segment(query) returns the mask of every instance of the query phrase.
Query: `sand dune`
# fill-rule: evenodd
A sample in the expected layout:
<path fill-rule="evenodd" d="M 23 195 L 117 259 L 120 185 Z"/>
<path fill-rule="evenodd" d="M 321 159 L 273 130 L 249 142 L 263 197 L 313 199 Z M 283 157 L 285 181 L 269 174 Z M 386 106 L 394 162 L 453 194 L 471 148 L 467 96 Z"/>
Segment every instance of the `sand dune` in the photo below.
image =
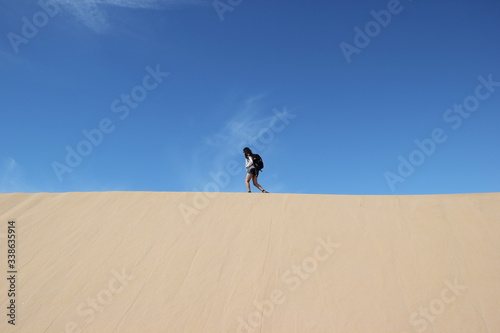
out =
<path fill-rule="evenodd" d="M 27 194 L 0 194 L 0 268 L 3 281 L 0 285 L 1 332 L 354 332 L 454 332 L 500 332 L 500 193 L 478 194 L 413 196 L 367 196 L 212 193 L 208 199 L 203 193 L 101 192 L 97 193 Z M 14 266 L 8 268 L 8 237 L 15 238 Z"/>

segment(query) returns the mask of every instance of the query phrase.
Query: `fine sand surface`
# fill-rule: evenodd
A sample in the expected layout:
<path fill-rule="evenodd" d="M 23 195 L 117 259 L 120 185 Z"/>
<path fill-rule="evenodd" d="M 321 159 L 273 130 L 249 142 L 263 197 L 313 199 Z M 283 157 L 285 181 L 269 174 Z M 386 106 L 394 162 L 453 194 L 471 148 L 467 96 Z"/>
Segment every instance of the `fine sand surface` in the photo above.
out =
<path fill-rule="evenodd" d="M 365 196 L 235 193 L 192 193 L 134 192 L 98 192 L 94 193 L 26 194 L 0 194 L 0 332 L 265 332 L 301 333 L 318 332 L 386 333 L 435 332 L 461 333 L 500 332 L 500 193 L 414 196 Z M 10 285 L 7 263 L 7 236 L 9 221 L 15 221 L 15 297 L 8 297 Z M 15 301 L 15 326 L 8 323 L 10 299 Z"/>

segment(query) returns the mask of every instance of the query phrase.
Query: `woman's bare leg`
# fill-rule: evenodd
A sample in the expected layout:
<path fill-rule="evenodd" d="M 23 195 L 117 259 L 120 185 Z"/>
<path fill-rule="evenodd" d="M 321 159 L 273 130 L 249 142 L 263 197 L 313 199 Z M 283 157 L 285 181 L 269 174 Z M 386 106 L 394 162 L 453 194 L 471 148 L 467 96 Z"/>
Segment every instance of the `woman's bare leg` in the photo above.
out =
<path fill-rule="evenodd" d="M 253 176 L 252 178 L 254 186 L 258 188 L 260 191 L 264 191 L 264 190 L 260 184 L 258 184 L 258 176 L 252 175 Z"/>
<path fill-rule="evenodd" d="M 253 177 L 255 175 L 249 174 L 247 173 L 245 181 L 245 184 L 248 192 L 252 191 L 250 189 L 250 181 Z"/>

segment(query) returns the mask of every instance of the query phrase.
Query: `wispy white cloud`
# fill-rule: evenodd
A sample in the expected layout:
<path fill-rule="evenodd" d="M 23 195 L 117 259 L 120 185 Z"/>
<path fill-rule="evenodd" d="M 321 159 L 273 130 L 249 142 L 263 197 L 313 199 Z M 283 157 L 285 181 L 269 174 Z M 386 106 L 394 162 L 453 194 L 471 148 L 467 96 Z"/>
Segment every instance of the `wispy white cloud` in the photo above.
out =
<path fill-rule="evenodd" d="M 232 151 L 223 148 L 232 148 L 233 151 L 237 146 L 243 142 L 247 142 L 256 136 L 259 130 L 266 127 L 273 115 L 270 109 L 269 114 L 265 116 L 261 115 L 266 111 L 260 106 L 260 102 L 264 97 L 264 95 L 257 95 L 249 98 L 244 102 L 240 110 L 235 113 L 218 131 L 211 135 L 202 139 L 205 146 L 203 149 L 212 148 L 220 149 L 223 151 Z"/>
<path fill-rule="evenodd" d="M 64 12 L 65 12 L 71 15 L 80 23 L 97 32 L 101 32 L 105 30 L 109 27 L 107 18 L 105 10 L 99 6 L 99 2 L 94 0 L 83 1 L 63 0 L 57 0 L 62 8 Z"/>
<path fill-rule="evenodd" d="M 123 7 L 133 8 L 156 9 L 166 9 L 176 7 L 185 6 L 198 5 L 206 3 L 206 1 L 198 0 L 95 0 L 96 2 Z"/>
<path fill-rule="evenodd" d="M 217 130 L 212 134 L 203 138 L 199 148 L 193 152 L 192 160 L 193 164 L 193 169 L 189 179 L 191 184 L 199 190 L 203 190 L 203 186 L 211 179 L 208 176 L 209 172 L 216 173 L 225 169 L 230 161 L 235 161 L 244 165 L 244 161 L 242 153 L 242 148 L 248 146 L 256 152 L 260 154 L 271 151 L 277 142 L 273 139 L 278 133 L 272 133 L 273 137 L 265 137 L 267 133 L 274 131 L 270 129 L 276 121 L 277 113 L 283 115 L 288 113 L 287 109 L 279 110 L 273 109 L 263 105 L 262 101 L 265 95 L 259 95 L 248 98 L 242 105 L 240 109 Z M 231 185 L 221 190 L 232 190 Z"/>
<path fill-rule="evenodd" d="M 4 193 L 23 192 L 33 192 L 33 189 L 28 186 L 25 181 L 22 167 L 17 163 L 15 159 L 11 157 L 7 157 L 2 160 L 0 164 L 0 174 L 2 175 L 0 179 L 0 192 Z"/>
<path fill-rule="evenodd" d="M 216 149 L 222 152 L 226 152 L 229 154 L 235 154 L 237 146 L 249 141 L 257 135 L 258 131 L 266 126 L 273 114 L 268 109 L 270 115 L 262 116 L 264 111 L 260 105 L 260 100 L 265 96 L 261 95 L 248 98 L 243 104 L 240 110 L 235 113 L 220 129 L 211 135 L 203 138 L 203 145 L 202 150 L 212 149 Z"/>
<path fill-rule="evenodd" d="M 191 159 L 191 168 L 186 175 L 185 179 L 189 187 L 194 187 L 202 191 L 207 179 L 208 171 L 217 172 L 223 169 L 229 160 L 233 160 L 239 156 L 240 152 L 237 147 L 241 142 L 244 142 L 254 134 L 259 127 L 259 124 L 264 124 L 264 120 L 258 117 L 263 111 L 259 101 L 265 96 L 261 95 L 257 95 L 246 99 L 232 116 L 217 129 L 209 135 L 201 138 L 200 145 L 192 152 Z"/>
<path fill-rule="evenodd" d="M 207 1 L 199 0 L 55 0 L 63 11 L 73 16 L 78 21 L 94 31 L 98 32 L 102 32 L 108 29 L 110 25 L 107 14 L 107 9 L 113 6 L 134 9 L 139 9 L 162 10 L 173 9 L 190 6 L 205 5 Z"/>

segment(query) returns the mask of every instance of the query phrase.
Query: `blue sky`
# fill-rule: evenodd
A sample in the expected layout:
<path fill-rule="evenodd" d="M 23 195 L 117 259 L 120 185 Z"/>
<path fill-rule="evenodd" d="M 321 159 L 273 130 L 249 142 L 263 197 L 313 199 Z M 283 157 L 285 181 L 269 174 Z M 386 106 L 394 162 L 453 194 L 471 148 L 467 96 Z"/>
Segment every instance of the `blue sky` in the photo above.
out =
<path fill-rule="evenodd" d="M 269 192 L 335 194 L 428 194 L 500 191 L 500 2 L 491 0 L 449 1 L 402 0 L 374 1 L 223 0 L 219 1 L 105 0 L 81 1 L 71 0 L 0 1 L 0 192 L 139 191 L 204 191 L 245 192 L 242 147 L 247 145 L 262 156 L 266 165 L 259 181 Z"/>

